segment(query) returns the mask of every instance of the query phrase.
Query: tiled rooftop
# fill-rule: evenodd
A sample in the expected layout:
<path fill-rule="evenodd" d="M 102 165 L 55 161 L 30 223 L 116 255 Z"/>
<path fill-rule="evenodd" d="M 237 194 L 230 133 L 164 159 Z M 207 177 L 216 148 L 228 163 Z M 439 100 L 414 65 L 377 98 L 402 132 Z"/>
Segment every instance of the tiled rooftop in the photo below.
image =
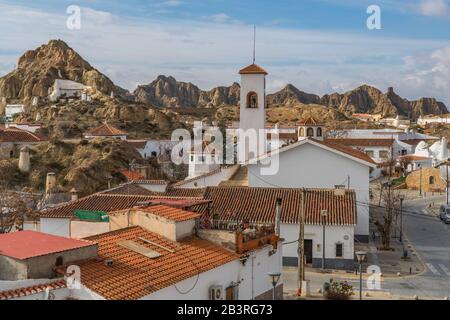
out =
<path fill-rule="evenodd" d="M 127 133 L 107 123 L 101 125 L 86 132 L 85 131 L 85 135 L 96 136 L 114 136 L 127 135 Z"/>
<path fill-rule="evenodd" d="M 188 211 L 181 209 L 172 207 L 165 205 L 157 204 L 159 205 L 143 206 L 133 208 L 134 210 L 143 212 L 147 212 L 167 219 L 172 221 L 179 222 L 194 219 L 200 217 L 200 214 L 194 212 Z"/>
<path fill-rule="evenodd" d="M 47 141 L 47 139 L 45 136 L 34 133 L 24 130 L 17 128 L 9 128 L 7 129 L 3 129 L 5 130 L 0 129 L 0 143 L 3 142 L 27 142 L 34 143 L 38 142 Z"/>
<path fill-rule="evenodd" d="M 250 65 L 244 68 L 239 71 L 239 74 L 262 74 L 266 75 L 268 74 L 267 71 L 258 65 L 253 63 L 253 64 Z"/>
<path fill-rule="evenodd" d="M 205 194 L 205 199 L 212 200 L 211 209 L 211 214 L 220 214 L 218 219 L 231 221 L 242 220 L 247 220 L 253 223 L 274 223 L 275 215 L 276 200 L 279 196 L 282 200 L 281 221 L 285 223 L 299 223 L 299 218 L 301 211 L 301 202 L 302 194 L 301 189 L 279 188 L 260 188 L 238 187 L 207 187 Z M 306 189 L 305 204 L 305 223 L 310 224 L 321 224 L 321 210 L 325 209 L 328 213 L 327 224 L 338 225 L 356 225 L 357 217 L 355 192 L 352 190 L 339 190 L 344 192 L 344 195 L 337 195 L 333 189 Z M 196 210 L 203 213 L 207 213 L 207 208 L 199 206 Z"/>
<path fill-rule="evenodd" d="M 102 261 L 87 261 L 79 264 L 81 271 L 81 282 L 90 289 L 109 300 L 129 300 L 138 299 L 184 280 L 195 277 L 199 274 L 215 268 L 232 261 L 239 259 L 239 255 L 213 243 L 195 237 L 179 242 L 174 242 L 136 226 L 86 238 L 99 243 L 99 258 L 106 260 L 112 260 L 112 265 L 108 266 Z M 118 243 L 126 240 L 130 240 L 140 245 L 159 253 L 160 257 L 152 259 L 126 248 Z"/>
<path fill-rule="evenodd" d="M 387 147 L 391 147 L 394 142 L 394 139 L 372 138 L 366 138 L 362 139 L 356 138 L 338 138 L 334 139 L 327 139 L 326 142 L 337 143 L 346 146 L 368 146 Z"/>
<path fill-rule="evenodd" d="M 61 289 L 66 288 L 66 282 L 63 278 L 59 280 L 47 283 L 41 284 L 20 288 L 9 290 L 4 291 L 0 291 L 0 300 L 5 300 L 23 297 L 43 292 L 48 288 L 51 290 Z"/>

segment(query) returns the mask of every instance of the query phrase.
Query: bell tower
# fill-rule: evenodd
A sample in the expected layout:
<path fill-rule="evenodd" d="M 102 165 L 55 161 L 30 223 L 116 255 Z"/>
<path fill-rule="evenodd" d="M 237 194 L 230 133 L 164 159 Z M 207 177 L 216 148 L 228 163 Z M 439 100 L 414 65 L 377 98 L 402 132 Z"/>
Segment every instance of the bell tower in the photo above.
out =
<path fill-rule="evenodd" d="M 240 70 L 241 80 L 240 103 L 240 129 L 246 130 L 251 129 L 259 130 L 261 129 L 265 129 L 265 111 L 266 99 L 265 95 L 266 79 L 267 72 L 256 64 L 252 64 Z"/>

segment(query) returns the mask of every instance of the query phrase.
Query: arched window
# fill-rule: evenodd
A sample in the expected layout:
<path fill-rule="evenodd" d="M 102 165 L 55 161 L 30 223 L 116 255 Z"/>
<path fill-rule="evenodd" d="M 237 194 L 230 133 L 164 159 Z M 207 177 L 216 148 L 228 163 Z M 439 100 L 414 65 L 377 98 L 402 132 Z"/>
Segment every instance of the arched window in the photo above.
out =
<path fill-rule="evenodd" d="M 430 185 L 434 184 L 435 180 L 435 177 L 434 176 L 430 176 L 429 179 L 429 183 Z"/>
<path fill-rule="evenodd" d="M 300 137 L 304 137 L 304 128 L 300 128 L 299 131 L 299 135 Z"/>
<path fill-rule="evenodd" d="M 307 128 L 307 137 L 313 137 L 314 135 L 314 129 L 312 128 Z"/>
<path fill-rule="evenodd" d="M 317 133 L 316 136 L 318 137 L 322 137 L 322 128 L 318 127 L 320 128 L 317 128 L 317 132 L 316 130 Z"/>
<path fill-rule="evenodd" d="M 258 97 L 256 93 L 254 92 L 249 92 L 247 96 L 247 108 L 258 108 Z"/>

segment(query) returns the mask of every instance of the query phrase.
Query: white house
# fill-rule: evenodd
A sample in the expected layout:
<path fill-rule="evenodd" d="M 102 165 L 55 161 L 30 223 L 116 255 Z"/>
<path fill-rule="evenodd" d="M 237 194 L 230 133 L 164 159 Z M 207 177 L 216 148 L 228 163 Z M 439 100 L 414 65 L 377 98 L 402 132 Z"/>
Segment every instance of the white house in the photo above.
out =
<path fill-rule="evenodd" d="M 53 299 L 138 300 L 233 300 L 272 299 L 273 288 L 268 273 L 281 271 L 282 247 L 279 237 L 272 231 L 266 229 L 262 231 L 249 227 L 241 231 L 211 226 L 194 229 L 201 214 L 163 205 L 138 208 L 144 212 L 127 219 L 126 215 L 119 215 L 115 221 L 120 225 L 121 221 L 130 226 L 85 238 L 81 241 L 36 233 L 36 237 L 28 236 L 16 242 L 18 246 L 11 249 L 10 241 L 2 241 L 4 235 L 0 235 L 0 248 L 9 248 L 0 254 L 0 264 L 4 255 L 9 255 L 11 250 L 21 258 L 26 247 L 32 244 L 34 238 L 59 238 L 59 242 L 54 241 L 55 251 L 47 246 L 43 252 L 39 252 L 39 244 L 33 251 L 43 264 L 39 270 L 39 277 L 55 271 L 58 276 L 68 276 L 70 265 L 75 263 L 83 277 L 77 278 L 77 272 L 72 276 L 80 282 L 79 288 L 70 288 L 68 284 L 61 283 L 55 284 L 55 280 L 48 280 Z M 37 299 L 42 299 L 50 297 L 39 290 L 29 290 L 10 286 L 4 291 L 0 291 L 0 299 L 27 299 L 30 295 Z M 281 300 L 283 292 L 283 280 L 281 275 L 274 293 Z M 18 264 L 1 271 L 7 275 L 15 275 L 21 266 Z M 59 252 L 66 241 L 70 247 L 62 249 L 72 250 L 63 256 Z M 15 238 L 22 238 L 20 232 Z M 75 258 L 80 258 L 75 262 L 71 262 Z"/>
<path fill-rule="evenodd" d="M 256 163 L 249 162 L 248 169 L 248 187 L 272 187 L 276 186 L 287 188 L 333 188 L 343 185 L 355 191 L 357 204 L 357 222 L 355 236 L 359 241 L 368 241 L 369 231 L 369 210 L 367 206 L 369 202 L 369 177 L 371 169 L 375 169 L 376 165 L 369 156 L 359 151 L 326 141 L 320 141 L 315 139 L 307 138 L 264 156 L 260 157 Z M 278 160 L 278 169 L 276 173 L 269 175 L 265 175 L 262 169 L 267 166 L 263 163 L 269 159 L 274 165 Z"/>
<path fill-rule="evenodd" d="M 24 105 L 20 104 L 7 104 L 5 108 L 5 115 L 6 121 L 12 121 L 15 115 L 19 114 L 23 112 L 24 112 Z"/>
<path fill-rule="evenodd" d="M 125 132 L 107 123 L 105 123 L 97 127 L 91 129 L 84 133 L 84 135 L 85 139 L 102 138 L 111 138 L 116 139 L 127 140 L 127 136 L 129 135 Z"/>
<path fill-rule="evenodd" d="M 445 114 L 443 115 L 438 116 L 436 115 L 429 115 L 422 117 L 421 115 L 417 121 L 418 126 L 419 125 L 425 125 L 433 123 L 444 124 L 449 124 L 450 122 L 450 114 Z"/>
<path fill-rule="evenodd" d="M 204 194 L 204 199 L 211 201 L 209 207 L 202 207 L 198 209 L 200 213 L 208 214 L 219 221 L 226 221 L 230 223 L 244 221 L 251 224 L 263 225 L 272 224 L 276 221 L 277 199 L 281 200 L 280 211 L 280 235 L 284 239 L 283 252 L 283 266 L 298 266 L 298 244 L 300 223 L 299 218 L 301 214 L 303 205 L 305 212 L 305 248 L 306 264 L 315 267 L 321 267 L 323 255 L 323 229 L 322 210 L 326 210 L 325 231 L 325 268 L 342 269 L 352 269 L 354 265 L 354 232 L 357 221 L 357 205 L 355 191 L 342 189 L 310 189 L 263 187 L 265 188 L 245 187 L 208 187 Z"/>
<path fill-rule="evenodd" d="M 77 82 L 69 80 L 56 79 L 53 86 L 52 91 L 49 97 L 51 101 L 57 101 L 61 98 L 81 98 L 83 92 L 89 87 Z"/>

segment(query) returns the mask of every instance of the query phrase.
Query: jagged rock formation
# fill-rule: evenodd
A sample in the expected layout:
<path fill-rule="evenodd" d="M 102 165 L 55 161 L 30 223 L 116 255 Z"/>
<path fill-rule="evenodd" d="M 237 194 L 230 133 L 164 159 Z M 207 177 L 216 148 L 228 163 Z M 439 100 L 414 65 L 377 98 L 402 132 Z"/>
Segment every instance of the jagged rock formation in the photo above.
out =
<path fill-rule="evenodd" d="M 43 45 L 36 49 L 25 52 L 20 58 L 16 69 L 0 79 L 0 97 L 5 97 L 8 99 L 19 99 L 25 102 L 29 101 L 34 97 L 46 98 L 49 93 L 49 89 L 53 84 L 56 79 L 63 79 L 75 81 L 94 88 L 105 94 L 109 94 L 113 92 L 117 95 L 125 95 L 127 91 L 117 86 L 107 77 L 94 68 L 62 40 L 52 40 L 47 44 Z"/>
<path fill-rule="evenodd" d="M 316 95 L 307 93 L 301 91 L 291 84 L 288 84 L 286 87 L 276 93 L 267 95 L 267 101 L 268 105 L 277 106 L 294 106 L 300 104 L 320 104 L 320 97 Z"/>
<path fill-rule="evenodd" d="M 147 85 L 140 85 L 134 92 L 135 97 L 138 102 L 148 103 L 158 107 L 178 108 L 183 107 L 218 107 L 222 105 L 237 105 L 239 101 L 240 86 L 236 83 L 229 87 L 218 87 L 208 91 L 201 90 L 196 86 L 191 83 L 179 82 L 174 78 L 170 76 L 168 77 L 161 75 L 154 81 Z"/>
<path fill-rule="evenodd" d="M 367 85 L 363 85 L 355 89 L 342 94 L 336 93 L 327 94 L 322 97 L 301 91 L 289 83 L 286 87 L 275 93 L 267 95 L 267 103 L 269 107 L 290 107 L 302 105 L 320 105 L 335 109 L 343 114 L 350 115 L 354 113 L 363 113 L 382 114 L 383 116 L 408 115 L 414 119 L 427 114 L 440 114 L 448 112 L 445 105 L 433 98 L 423 98 L 414 101 L 410 101 L 399 96 L 391 88 L 385 93 L 374 87 Z M 161 108 L 197 107 L 201 108 L 210 107 L 217 107 L 227 105 L 235 106 L 239 104 L 240 85 L 236 83 L 229 87 L 218 87 L 208 91 L 203 91 L 192 83 L 178 82 L 174 77 L 158 76 L 158 78 L 148 85 L 139 86 L 134 93 L 137 101 L 151 104 Z"/>

